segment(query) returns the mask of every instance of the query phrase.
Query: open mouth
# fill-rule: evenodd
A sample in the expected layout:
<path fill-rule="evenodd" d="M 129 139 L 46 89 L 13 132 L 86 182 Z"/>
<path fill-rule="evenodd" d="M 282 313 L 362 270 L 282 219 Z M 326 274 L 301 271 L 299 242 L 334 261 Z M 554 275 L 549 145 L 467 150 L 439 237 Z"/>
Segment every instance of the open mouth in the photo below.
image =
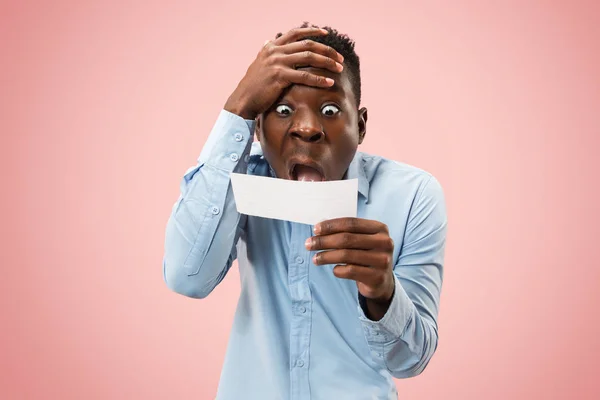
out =
<path fill-rule="evenodd" d="M 318 165 L 314 164 L 304 164 L 296 163 L 291 166 L 290 173 L 290 179 L 300 181 L 310 181 L 317 182 L 324 181 L 325 179 L 322 169 Z"/>

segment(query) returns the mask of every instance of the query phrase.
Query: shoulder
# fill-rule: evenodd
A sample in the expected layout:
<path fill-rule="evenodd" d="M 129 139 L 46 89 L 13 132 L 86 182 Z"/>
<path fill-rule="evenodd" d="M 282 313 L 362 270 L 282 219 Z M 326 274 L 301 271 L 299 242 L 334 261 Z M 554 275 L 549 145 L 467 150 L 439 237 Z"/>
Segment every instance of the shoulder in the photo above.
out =
<path fill-rule="evenodd" d="M 415 197 L 423 195 L 425 191 L 430 195 L 437 194 L 442 194 L 443 190 L 439 181 L 429 172 L 421 168 L 405 163 L 380 156 L 364 153 L 360 153 L 363 163 L 365 174 L 370 184 L 372 194 L 377 196 L 378 192 L 382 192 L 386 194 L 398 194 L 404 196 L 411 194 Z"/>
<path fill-rule="evenodd" d="M 409 235 L 411 243 L 415 243 L 421 239 L 435 233 L 441 238 L 444 236 L 447 223 L 447 213 L 444 192 L 440 183 L 433 174 L 421 168 L 415 166 L 373 155 L 363 155 L 365 173 L 370 182 L 368 203 L 370 210 L 369 215 L 386 223 L 392 232 L 404 242 L 404 237 Z"/>

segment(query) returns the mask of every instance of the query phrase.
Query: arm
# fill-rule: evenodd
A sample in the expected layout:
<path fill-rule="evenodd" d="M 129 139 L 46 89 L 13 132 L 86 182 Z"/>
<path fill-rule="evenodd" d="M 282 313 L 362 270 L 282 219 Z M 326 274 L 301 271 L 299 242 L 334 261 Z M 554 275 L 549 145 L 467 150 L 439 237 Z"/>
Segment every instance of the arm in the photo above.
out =
<path fill-rule="evenodd" d="M 417 193 L 406 227 L 403 244 L 398 260 L 393 260 L 394 245 L 386 225 L 378 221 L 355 218 L 342 218 L 321 222 L 315 226 L 315 236 L 307 240 L 306 249 L 320 251 L 314 257 L 314 263 L 318 265 L 337 264 L 333 269 L 334 275 L 340 278 L 355 280 L 358 288 L 359 314 L 373 357 L 396 378 L 404 378 L 417 375 L 423 371 L 437 347 L 437 318 L 442 278 L 443 259 L 446 231 L 446 213 L 442 189 L 435 178 L 431 177 Z"/>
<path fill-rule="evenodd" d="M 342 70 L 343 57 L 330 47 L 310 40 L 300 40 L 306 37 L 328 35 L 328 30 L 312 27 L 294 29 L 273 41 L 265 44 L 226 103 L 199 158 L 197 166 L 187 171 L 181 184 L 181 194 L 174 206 L 167 225 L 163 266 L 165 280 L 169 288 L 186 296 L 200 298 L 206 297 L 224 277 L 237 256 L 235 247 L 246 219 L 237 213 L 230 184 L 230 172 L 246 173 L 246 158 L 250 150 L 255 118 L 267 110 L 280 96 L 283 90 L 293 83 L 317 87 L 330 87 L 334 83 L 332 79 L 304 71 L 297 71 L 295 65 L 306 65 L 338 72 Z"/>
<path fill-rule="evenodd" d="M 230 183 L 230 172 L 245 173 L 254 131 L 254 121 L 245 120 L 238 115 L 222 110 L 199 157 L 197 165 L 188 170 L 181 181 L 179 197 L 173 208 L 166 227 L 165 250 L 163 262 L 164 280 L 170 289 L 183 295 L 195 298 L 205 298 L 224 277 L 237 256 L 235 247 L 244 224 L 244 217 L 237 212 Z"/>
<path fill-rule="evenodd" d="M 369 311 L 362 300 L 363 307 L 359 307 L 360 318 L 363 324 L 368 342 L 373 352 L 396 378 L 406 378 L 416 376 L 424 370 L 435 352 L 438 342 L 437 320 L 443 275 L 443 263 L 447 224 L 444 196 L 441 187 L 435 178 L 431 177 L 417 195 L 406 229 L 403 247 L 393 269 L 394 275 L 394 293 L 388 308 L 381 320 L 375 321 L 368 318 L 363 311 Z"/>

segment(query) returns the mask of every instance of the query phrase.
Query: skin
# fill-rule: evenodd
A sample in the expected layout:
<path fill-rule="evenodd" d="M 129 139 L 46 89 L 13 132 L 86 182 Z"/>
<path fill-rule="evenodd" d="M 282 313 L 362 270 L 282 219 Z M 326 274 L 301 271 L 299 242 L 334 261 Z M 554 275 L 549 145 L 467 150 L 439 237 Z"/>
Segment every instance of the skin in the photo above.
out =
<path fill-rule="evenodd" d="M 225 105 L 225 109 L 246 119 L 256 119 L 256 134 L 266 159 L 279 178 L 294 179 L 297 164 L 309 166 L 321 173 L 323 180 L 342 180 L 366 132 L 367 109 L 358 107 L 347 73 L 343 71 L 343 57 L 330 47 L 302 38 L 328 34 L 319 28 L 297 28 L 264 45 Z M 373 320 L 380 320 L 388 309 L 394 292 L 393 255 L 394 246 L 386 225 L 380 222 L 358 218 L 342 218 L 322 222 L 314 227 L 315 236 L 308 238 L 305 245 L 308 250 L 319 251 L 313 259 L 314 265 L 337 264 L 332 271 L 337 278 L 356 280 L 359 293 L 366 299 L 368 317 Z"/>

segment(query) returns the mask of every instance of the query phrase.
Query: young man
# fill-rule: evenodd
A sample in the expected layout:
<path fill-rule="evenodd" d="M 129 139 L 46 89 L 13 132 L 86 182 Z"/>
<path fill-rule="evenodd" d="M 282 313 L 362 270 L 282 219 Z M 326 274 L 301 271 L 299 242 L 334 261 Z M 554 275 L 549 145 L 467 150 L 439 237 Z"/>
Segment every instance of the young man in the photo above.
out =
<path fill-rule="evenodd" d="M 353 41 L 331 28 L 322 29 L 305 24 L 265 44 L 226 103 L 200 155 L 197 165 L 187 172 L 182 181 L 180 194 L 167 225 L 163 277 L 173 291 L 194 298 L 205 298 L 225 276 L 233 261 L 238 259 L 241 281 L 241 292 L 217 395 L 219 399 L 397 399 L 393 378 L 407 378 L 422 373 L 438 345 L 437 319 L 442 278 L 446 228 L 446 213 L 442 189 L 434 177 L 420 169 L 356 151 L 366 134 L 367 110 L 360 106 L 360 68 Z M 358 217 L 329 220 L 313 226 L 237 214 L 230 182 L 231 171 L 283 179 L 323 181 L 358 178 Z"/>

